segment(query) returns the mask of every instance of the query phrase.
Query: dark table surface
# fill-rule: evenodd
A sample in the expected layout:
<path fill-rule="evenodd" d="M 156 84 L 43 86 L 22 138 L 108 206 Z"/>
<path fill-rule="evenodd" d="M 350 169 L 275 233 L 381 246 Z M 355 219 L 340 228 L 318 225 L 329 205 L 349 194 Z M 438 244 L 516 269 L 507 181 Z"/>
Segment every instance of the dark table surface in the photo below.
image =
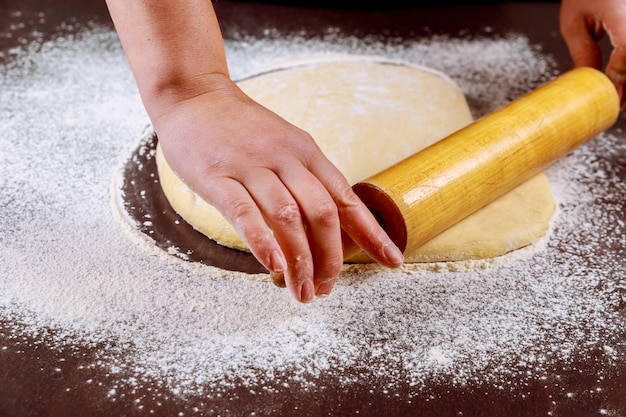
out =
<path fill-rule="evenodd" d="M 0 317 L 0 346 L 6 346 L 0 353 L 0 416 L 72 416 L 169 415 L 261 415 L 260 410 L 273 410 L 272 415 L 332 416 L 347 415 L 510 416 L 584 416 L 601 415 L 610 409 L 610 415 L 626 415 L 626 369 L 618 369 L 605 373 L 600 383 L 593 364 L 601 359 L 591 357 L 559 375 L 559 384 L 549 380 L 527 381 L 524 393 L 513 394 L 479 384 L 456 388 L 440 383 L 409 403 L 370 392 L 366 386 L 345 388 L 340 381 L 327 374 L 320 382 L 326 390 L 303 393 L 291 392 L 266 398 L 235 387 L 222 397 L 208 401 L 201 397 L 183 399 L 173 395 L 149 396 L 160 387 L 143 386 L 139 390 L 110 402 L 103 386 L 83 383 L 91 379 L 103 381 L 125 378 L 123 374 L 109 375 L 97 374 L 98 369 L 82 366 L 93 361 L 102 346 L 86 346 L 78 352 L 52 349 L 41 343 L 29 343 L 26 337 L 17 339 L 9 336 L 12 317 Z M 570 61 L 558 30 L 558 4 L 553 2 L 524 2 L 441 7 L 387 7 L 379 9 L 355 10 L 347 8 L 308 8 L 218 0 L 216 8 L 225 38 L 235 38 L 242 34 L 263 37 L 265 28 L 276 28 L 283 34 L 307 32 L 314 34 L 330 26 L 357 37 L 369 34 L 399 38 L 412 38 L 442 34 L 452 35 L 482 33 L 485 26 L 491 27 L 494 34 L 514 31 L 526 35 L 531 43 L 541 45 L 543 51 L 555 58 L 559 70 L 570 68 Z M 38 38 L 51 39 L 65 31 L 73 32 L 94 23 L 111 25 L 104 2 L 87 0 L 27 0 L 15 3 L 0 1 L 0 65 L 11 60 L 10 48 L 29 45 L 36 30 Z M 133 399 L 138 396 L 154 399 L 155 404 L 147 404 L 141 409 L 133 406 Z M 579 395 L 569 398 L 561 387 L 570 385 Z M 49 365 L 61 362 L 67 371 L 59 374 Z M 617 126 L 626 126 L 623 115 Z M 45 21 L 38 18 L 43 12 Z"/>

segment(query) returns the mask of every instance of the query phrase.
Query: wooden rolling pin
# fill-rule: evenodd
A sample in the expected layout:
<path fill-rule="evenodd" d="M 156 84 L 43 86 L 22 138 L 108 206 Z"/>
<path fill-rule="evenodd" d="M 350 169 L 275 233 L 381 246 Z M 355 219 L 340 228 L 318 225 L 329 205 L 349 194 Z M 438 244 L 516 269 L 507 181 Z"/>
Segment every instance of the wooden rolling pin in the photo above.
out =
<path fill-rule="evenodd" d="M 589 68 L 577 68 L 569 71 L 412 156 L 369 178 L 354 185 L 353 189 L 377 218 L 394 243 L 405 253 L 409 253 L 445 230 L 540 172 L 556 160 L 615 124 L 620 111 L 619 98 L 615 87 L 602 72 Z M 272 281 L 279 286 L 285 286 L 283 274 L 272 274 Z M 355 254 L 353 248 L 344 248 L 345 260 Z"/>

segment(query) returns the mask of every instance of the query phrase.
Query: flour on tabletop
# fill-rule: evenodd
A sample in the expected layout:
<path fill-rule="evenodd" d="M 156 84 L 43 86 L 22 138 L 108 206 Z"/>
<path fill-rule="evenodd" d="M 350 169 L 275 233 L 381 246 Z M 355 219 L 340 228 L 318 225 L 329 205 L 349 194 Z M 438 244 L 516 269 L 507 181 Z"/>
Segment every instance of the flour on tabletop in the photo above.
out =
<path fill-rule="evenodd" d="M 373 266 L 348 266 L 331 296 L 308 305 L 297 304 L 288 293 L 258 278 L 189 263 L 133 237 L 111 202 L 111 182 L 149 123 L 117 37 L 111 29 L 94 27 L 80 34 L 33 45 L 13 54 L 0 72 L 0 314 L 14 322 L 14 338 L 25 335 L 59 346 L 105 344 L 96 366 L 134 372 L 133 385 L 154 377 L 173 393 L 182 395 L 209 394 L 236 383 L 259 387 L 269 382 L 307 386 L 329 371 L 350 384 L 355 377 L 341 371 L 350 367 L 393 390 L 394 385 L 409 383 L 417 394 L 429 379 L 441 377 L 459 384 L 479 380 L 499 386 L 520 372 L 540 379 L 554 363 L 565 363 L 598 348 L 611 360 L 621 359 L 625 349 L 617 336 L 625 323 L 620 313 L 626 294 L 623 264 L 626 229 L 623 213 L 612 211 L 610 202 L 626 198 L 626 189 L 603 156 L 626 153 L 626 144 L 613 134 L 605 134 L 559 161 L 547 170 L 560 210 L 549 238 L 522 255 L 482 265 L 431 265 L 427 268 L 409 267 L 395 271 Z M 464 92 L 477 118 L 555 76 L 553 61 L 520 35 L 488 39 L 434 38 L 387 43 L 373 39 L 359 40 L 331 30 L 324 38 L 256 39 L 250 37 L 226 41 L 226 49 L 233 78 L 241 78 L 259 71 L 272 61 L 308 55 L 353 53 L 399 59 L 434 68 L 450 76 Z M 585 264 L 608 238 L 622 253 L 608 255 L 604 265 Z M 600 210 L 592 203 L 605 198 L 608 210 Z M 612 196 L 596 183 L 612 184 Z M 115 385 L 108 394 L 115 398 Z"/>

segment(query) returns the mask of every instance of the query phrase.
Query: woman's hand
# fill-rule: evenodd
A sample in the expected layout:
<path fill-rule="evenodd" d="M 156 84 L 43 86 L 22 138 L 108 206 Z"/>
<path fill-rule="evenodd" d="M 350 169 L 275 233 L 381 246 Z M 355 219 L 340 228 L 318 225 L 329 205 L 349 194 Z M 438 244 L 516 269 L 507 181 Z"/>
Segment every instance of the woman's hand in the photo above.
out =
<path fill-rule="evenodd" d="M 284 272 L 287 286 L 298 300 L 306 302 L 330 292 L 343 263 L 341 228 L 374 259 L 385 266 L 398 267 L 402 262 L 402 255 L 357 196 L 344 177 L 323 154 L 311 136 L 250 99 L 227 76 L 217 73 L 194 80 L 192 88 L 179 90 L 190 94 L 173 99 L 170 95 L 167 107 L 158 107 L 153 113 L 153 123 L 168 164 L 194 191 L 219 210 L 234 227 L 259 261 L 272 272 Z M 205 90 L 193 91 L 202 86 L 211 86 Z"/>
<path fill-rule="evenodd" d="M 626 106 L 626 97 L 624 93 L 624 89 L 626 82 L 626 0 L 563 0 L 561 5 L 560 20 L 561 33 L 568 47 L 571 56 L 576 66 L 587 66 L 602 70 L 603 61 L 599 42 L 606 34 L 609 38 L 613 49 L 606 65 L 605 72 L 615 85 L 620 97 L 622 108 Z"/>

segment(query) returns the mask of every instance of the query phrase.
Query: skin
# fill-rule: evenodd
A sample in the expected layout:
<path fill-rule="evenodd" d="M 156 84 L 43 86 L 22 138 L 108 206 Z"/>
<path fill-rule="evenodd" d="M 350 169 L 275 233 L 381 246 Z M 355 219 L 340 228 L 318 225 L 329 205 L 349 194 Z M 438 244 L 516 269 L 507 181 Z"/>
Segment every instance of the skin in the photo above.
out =
<path fill-rule="evenodd" d="M 196 193 L 218 209 L 235 228 L 259 261 L 272 272 L 284 272 L 287 287 L 298 301 L 307 302 L 330 292 L 343 264 L 342 239 L 345 246 L 356 243 L 377 262 L 388 267 L 399 267 L 403 261 L 403 255 L 352 190 L 346 179 L 323 154 L 311 136 L 247 97 L 229 77 L 222 38 L 210 0 L 108 0 L 107 5 L 134 75 L 144 104 L 170 166 Z"/>
<path fill-rule="evenodd" d="M 603 37 L 608 36 L 612 49 L 604 70 L 607 75 L 615 85 L 620 97 L 622 108 L 626 107 L 626 98 L 624 94 L 624 89 L 626 82 L 626 0 L 563 0 L 561 4 L 560 19 L 561 33 L 566 43 L 575 66 L 587 66 L 602 70 L 603 62 L 602 52 L 599 43 Z"/>
<path fill-rule="evenodd" d="M 343 264 L 343 249 L 357 244 L 374 260 L 387 267 L 399 267 L 403 261 L 402 254 L 356 195 L 345 178 L 325 157 L 311 136 L 247 97 L 230 78 L 219 26 L 210 0 L 107 0 L 107 5 L 139 89 L 143 102 L 170 166 L 191 189 L 219 210 L 234 227 L 260 262 L 270 271 L 284 274 L 287 287 L 298 301 L 307 302 L 330 293 Z M 623 93 L 626 69 L 626 0 L 563 0 L 561 12 L 562 32 L 576 65 L 601 66 L 601 58 L 597 41 L 607 33 L 615 46 L 606 71 L 615 84 L 624 103 Z"/>

